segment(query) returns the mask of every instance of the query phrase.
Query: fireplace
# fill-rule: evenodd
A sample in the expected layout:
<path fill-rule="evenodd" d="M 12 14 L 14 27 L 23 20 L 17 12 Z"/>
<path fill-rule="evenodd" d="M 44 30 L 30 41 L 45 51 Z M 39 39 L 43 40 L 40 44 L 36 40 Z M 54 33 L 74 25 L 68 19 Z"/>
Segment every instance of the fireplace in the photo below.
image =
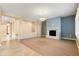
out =
<path fill-rule="evenodd" d="M 47 37 L 46 35 L 47 38 L 56 39 L 60 39 L 59 31 L 56 29 L 52 30 L 49 30 L 47 33 Z"/>
<path fill-rule="evenodd" d="M 49 36 L 56 36 L 56 30 L 49 30 Z"/>

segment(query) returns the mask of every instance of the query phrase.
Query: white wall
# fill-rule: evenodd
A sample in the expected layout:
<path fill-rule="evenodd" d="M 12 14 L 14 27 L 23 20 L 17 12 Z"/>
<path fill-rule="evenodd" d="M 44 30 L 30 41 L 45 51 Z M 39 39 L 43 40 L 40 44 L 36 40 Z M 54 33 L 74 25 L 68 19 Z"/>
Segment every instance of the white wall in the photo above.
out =
<path fill-rule="evenodd" d="M 15 34 L 18 33 L 18 39 L 22 39 L 35 37 L 40 37 L 41 35 L 41 25 L 39 21 L 32 21 L 35 22 L 35 32 L 32 32 L 32 22 L 30 21 L 24 21 L 20 20 L 20 22 L 18 19 L 16 22 L 15 20 L 14 29 L 13 30 L 15 31 L 13 31 Z"/>
<path fill-rule="evenodd" d="M 78 7 L 75 20 L 75 34 L 77 39 L 79 40 L 79 5 Z"/>

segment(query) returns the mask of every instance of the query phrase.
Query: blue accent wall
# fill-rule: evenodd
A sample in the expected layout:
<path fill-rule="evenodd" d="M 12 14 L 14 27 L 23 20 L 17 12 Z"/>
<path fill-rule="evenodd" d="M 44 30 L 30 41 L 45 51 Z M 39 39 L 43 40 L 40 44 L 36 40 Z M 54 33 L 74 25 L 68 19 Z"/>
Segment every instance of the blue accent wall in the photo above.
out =
<path fill-rule="evenodd" d="M 69 16 L 65 17 L 61 17 L 61 37 L 70 38 L 75 38 L 75 16 Z"/>
<path fill-rule="evenodd" d="M 56 34 L 59 38 L 61 35 L 61 18 L 59 17 L 55 17 L 57 18 L 52 18 L 47 20 L 47 35 L 49 35 L 49 30 L 56 30 Z"/>
<path fill-rule="evenodd" d="M 42 35 L 49 35 L 49 30 L 53 30 L 56 29 L 57 31 L 56 35 L 58 35 L 56 36 L 63 38 L 61 37 L 70 38 L 75 38 L 75 16 L 68 16 L 66 17 L 58 17 L 49 19 L 44 22 L 42 22 Z"/>

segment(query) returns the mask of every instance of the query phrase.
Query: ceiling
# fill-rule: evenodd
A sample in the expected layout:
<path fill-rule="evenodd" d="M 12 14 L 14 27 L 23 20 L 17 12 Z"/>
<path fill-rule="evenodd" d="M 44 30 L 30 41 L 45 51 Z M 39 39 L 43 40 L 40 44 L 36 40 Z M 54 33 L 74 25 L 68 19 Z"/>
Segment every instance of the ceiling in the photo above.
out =
<path fill-rule="evenodd" d="M 0 3 L 0 7 L 3 8 L 4 11 L 14 14 L 18 16 L 21 16 L 26 18 L 30 18 L 35 20 L 39 20 L 41 17 L 45 17 L 46 19 L 55 17 L 59 17 L 60 15 L 60 17 L 73 15 L 77 13 L 76 12 L 78 4 L 76 3 Z"/>

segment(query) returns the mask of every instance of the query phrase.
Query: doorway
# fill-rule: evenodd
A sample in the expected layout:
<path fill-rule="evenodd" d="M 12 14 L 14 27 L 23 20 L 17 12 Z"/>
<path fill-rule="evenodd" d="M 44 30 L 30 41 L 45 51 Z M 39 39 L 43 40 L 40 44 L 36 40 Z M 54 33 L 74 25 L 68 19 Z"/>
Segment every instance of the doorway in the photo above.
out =
<path fill-rule="evenodd" d="M 8 39 L 6 37 L 8 33 L 10 36 L 10 41 L 12 36 L 11 33 L 12 35 L 12 27 L 10 23 L 2 23 L 4 24 L 0 24 L 0 40 L 2 41 L 6 41 Z"/>

